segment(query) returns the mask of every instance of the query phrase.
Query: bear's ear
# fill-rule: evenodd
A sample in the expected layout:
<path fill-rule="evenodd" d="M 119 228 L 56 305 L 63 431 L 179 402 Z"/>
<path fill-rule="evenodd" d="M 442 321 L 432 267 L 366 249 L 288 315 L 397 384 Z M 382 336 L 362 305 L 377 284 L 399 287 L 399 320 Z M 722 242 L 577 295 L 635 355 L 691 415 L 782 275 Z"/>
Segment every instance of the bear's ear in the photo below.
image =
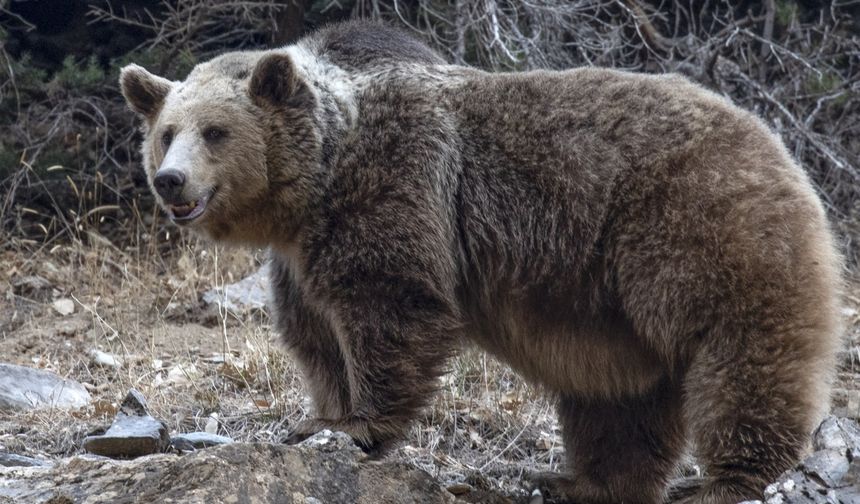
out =
<path fill-rule="evenodd" d="M 249 96 L 257 106 L 283 106 L 293 102 L 307 91 L 306 87 L 298 73 L 290 57 L 285 53 L 268 54 L 258 61 L 251 77 L 249 87 Z"/>
<path fill-rule="evenodd" d="M 135 64 L 131 64 L 122 68 L 120 74 L 120 85 L 122 93 L 131 109 L 142 116 L 148 121 L 152 121 L 157 115 L 161 108 L 166 97 L 172 86 L 171 81 L 150 73 L 142 67 Z"/>

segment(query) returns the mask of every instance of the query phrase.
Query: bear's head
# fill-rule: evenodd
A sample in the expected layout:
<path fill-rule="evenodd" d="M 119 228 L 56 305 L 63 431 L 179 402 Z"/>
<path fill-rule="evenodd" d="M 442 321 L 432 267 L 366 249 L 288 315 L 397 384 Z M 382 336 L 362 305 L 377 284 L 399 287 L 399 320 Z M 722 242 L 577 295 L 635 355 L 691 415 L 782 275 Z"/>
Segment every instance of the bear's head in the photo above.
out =
<path fill-rule="evenodd" d="M 176 224 L 187 226 L 215 240 L 263 246 L 278 240 L 288 240 L 298 227 L 320 185 L 323 170 L 321 164 L 321 134 L 314 119 L 317 102 L 315 94 L 285 51 L 230 53 L 196 66 L 185 81 L 178 82 L 159 77 L 134 64 L 123 67 L 120 79 L 121 90 L 131 109 L 142 117 L 144 138 L 142 146 L 143 161 L 149 183 L 159 203 Z"/>

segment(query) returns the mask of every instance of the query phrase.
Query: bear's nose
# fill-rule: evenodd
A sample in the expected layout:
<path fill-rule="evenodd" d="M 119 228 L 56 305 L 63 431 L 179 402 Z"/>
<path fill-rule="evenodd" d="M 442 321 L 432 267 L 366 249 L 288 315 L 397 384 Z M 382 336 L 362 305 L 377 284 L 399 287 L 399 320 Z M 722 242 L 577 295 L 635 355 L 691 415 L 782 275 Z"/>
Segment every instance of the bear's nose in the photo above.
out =
<path fill-rule="evenodd" d="M 168 203 L 182 203 L 179 199 L 181 193 L 185 182 L 185 177 L 183 173 L 176 169 L 169 168 L 157 171 L 153 184 L 158 194 Z"/>

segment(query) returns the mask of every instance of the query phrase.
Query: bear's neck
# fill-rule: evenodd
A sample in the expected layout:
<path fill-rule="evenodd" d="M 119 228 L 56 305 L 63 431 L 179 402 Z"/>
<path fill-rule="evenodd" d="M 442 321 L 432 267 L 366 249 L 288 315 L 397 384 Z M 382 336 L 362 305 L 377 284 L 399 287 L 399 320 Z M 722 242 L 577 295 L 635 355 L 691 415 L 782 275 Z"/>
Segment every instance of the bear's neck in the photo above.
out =
<path fill-rule="evenodd" d="M 319 126 L 324 136 L 336 135 L 349 130 L 357 123 L 357 86 L 353 75 L 333 63 L 323 54 L 317 54 L 300 44 L 285 48 L 306 84 L 313 89 L 318 101 L 316 114 Z"/>

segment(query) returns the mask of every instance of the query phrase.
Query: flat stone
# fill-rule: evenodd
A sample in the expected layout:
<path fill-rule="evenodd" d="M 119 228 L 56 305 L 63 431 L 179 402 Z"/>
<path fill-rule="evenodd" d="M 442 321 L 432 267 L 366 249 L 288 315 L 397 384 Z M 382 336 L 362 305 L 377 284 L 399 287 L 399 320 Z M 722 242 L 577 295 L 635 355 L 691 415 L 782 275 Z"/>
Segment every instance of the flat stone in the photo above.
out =
<path fill-rule="evenodd" d="M 119 412 L 110 428 L 103 435 L 91 436 L 86 437 L 83 444 L 84 449 L 91 453 L 114 458 L 132 458 L 166 451 L 170 441 L 166 427 L 162 422 L 148 415 L 142 416 L 130 416 Z"/>
<path fill-rule="evenodd" d="M 46 467 L 52 465 L 50 461 L 41 460 L 30 457 L 4 452 L 0 452 L 0 466 L 9 467 Z"/>
<path fill-rule="evenodd" d="M 215 434 L 204 432 L 190 432 L 176 435 L 171 438 L 171 444 L 175 449 L 183 451 L 191 451 L 234 442 L 232 438 Z"/>
<path fill-rule="evenodd" d="M 64 379 L 53 373 L 48 371 L 9 364 L 0 364 L 0 410 L 21 410 L 47 408 L 78 408 L 88 405 L 91 399 L 89 392 L 79 382 L 69 379 Z"/>

